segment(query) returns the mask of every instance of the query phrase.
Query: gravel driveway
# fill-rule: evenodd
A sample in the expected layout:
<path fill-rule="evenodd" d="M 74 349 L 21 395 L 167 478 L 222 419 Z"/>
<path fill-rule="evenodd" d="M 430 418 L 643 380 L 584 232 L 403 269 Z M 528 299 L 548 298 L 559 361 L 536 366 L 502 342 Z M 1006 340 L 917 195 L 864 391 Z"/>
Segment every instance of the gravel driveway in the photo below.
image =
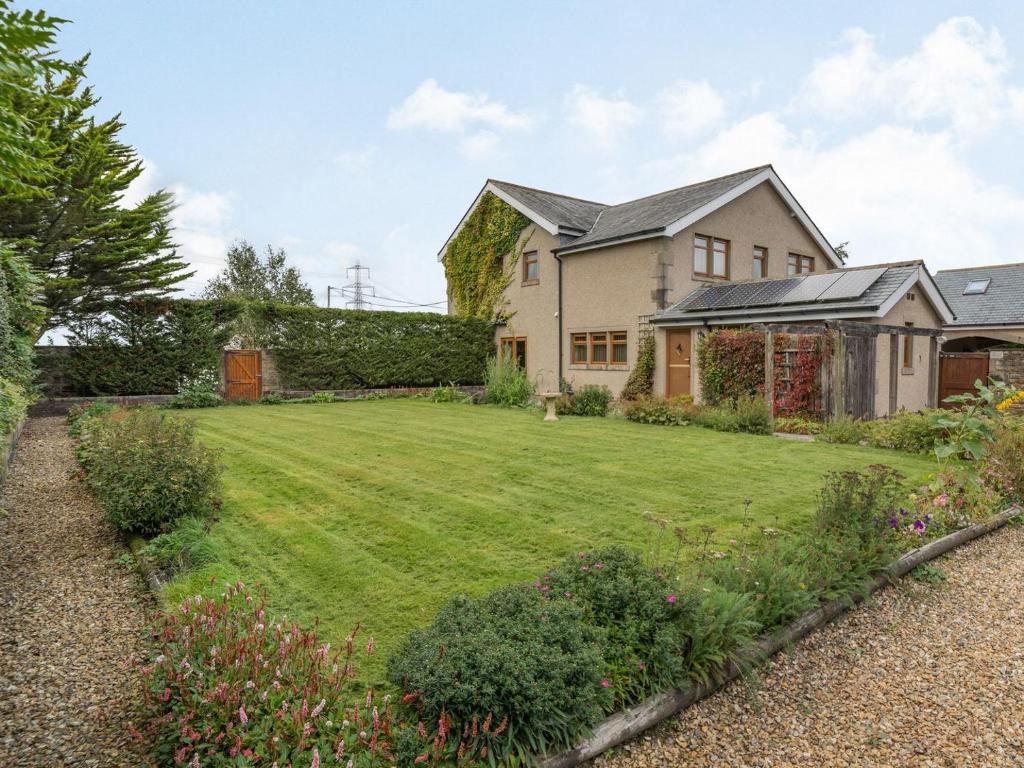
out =
<path fill-rule="evenodd" d="M 739 681 L 608 756 L 597 759 L 598 768 L 650 768 L 654 766 L 726 766 L 730 768 L 773 766 L 992 767 L 1024 766 L 1024 525 L 1012 525 L 956 551 L 935 563 L 950 577 L 938 587 L 907 580 L 878 594 L 874 601 L 813 634 L 761 669 L 753 690 Z"/>
<path fill-rule="evenodd" d="M 126 729 L 126 699 L 132 684 L 132 663 L 142 651 L 140 633 L 146 626 L 145 593 L 136 574 L 116 566 L 116 538 L 73 473 L 77 466 L 62 417 L 30 419 L 23 433 L 12 469 L 3 489 L 0 516 L 0 766 L 135 766 L 141 762 L 132 752 Z"/>

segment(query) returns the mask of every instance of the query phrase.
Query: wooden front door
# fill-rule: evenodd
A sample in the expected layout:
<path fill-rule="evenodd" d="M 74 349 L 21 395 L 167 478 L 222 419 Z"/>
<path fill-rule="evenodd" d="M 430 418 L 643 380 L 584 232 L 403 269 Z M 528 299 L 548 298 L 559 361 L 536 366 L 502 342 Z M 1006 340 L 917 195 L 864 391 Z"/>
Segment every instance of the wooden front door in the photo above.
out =
<path fill-rule="evenodd" d="M 258 350 L 230 350 L 225 352 L 225 394 L 227 400 L 245 400 L 256 401 L 260 399 L 262 392 L 261 354 Z"/>
<path fill-rule="evenodd" d="M 988 383 L 989 371 L 989 356 L 987 352 L 980 353 L 942 353 L 940 360 L 939 393 L 939 406 L 947 408 L 956 407 L 951 404 L 943 403 L 946 397 L 975 391 L 974 382 L 980 379 L 984 383 Z"/>
<path fill-rule="evenodd" d="M 691 393 L 691 354 L 692 348 L 691 329 L 671 329 L 666 332 L 667 359 L 666 374 L 666 398 Z"/>

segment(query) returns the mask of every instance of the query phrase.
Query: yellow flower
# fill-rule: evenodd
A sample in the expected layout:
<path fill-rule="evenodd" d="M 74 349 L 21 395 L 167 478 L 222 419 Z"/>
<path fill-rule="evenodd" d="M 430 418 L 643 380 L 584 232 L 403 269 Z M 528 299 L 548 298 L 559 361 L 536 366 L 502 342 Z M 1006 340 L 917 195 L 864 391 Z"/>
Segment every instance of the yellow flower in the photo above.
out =
<path fill-rule="evenodd" d="M 1024 401 L 1024 390 L 1020 390 L 1010 395 L 996 405 L 996 410 L 1003 411 L 1007 410 L 1019 401 Z"/>

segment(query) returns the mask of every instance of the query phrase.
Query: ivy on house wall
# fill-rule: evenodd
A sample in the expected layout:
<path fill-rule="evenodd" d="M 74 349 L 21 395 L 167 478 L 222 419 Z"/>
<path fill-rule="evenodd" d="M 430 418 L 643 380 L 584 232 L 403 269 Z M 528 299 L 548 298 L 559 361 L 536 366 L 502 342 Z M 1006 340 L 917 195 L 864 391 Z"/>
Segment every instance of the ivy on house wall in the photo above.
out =
<path fill-rule="evenodd" d="M 442 259 L 451 299 L 458 315 L 492 321 L 502 309 L 504 291 L 512 281 L 522 248 L 516 246 L 519 238 L 530 222 L 524 215 L 488 191 L 448 246 Z M 503 256 L 510 254 L 509 260 L 503 264 Z"/>
<path fill-rule="evenodd" d="M 637 360 L 620 395 L 622 400 L 634 400 L 644 397 L 650 396 L 653 392 L 655 364 L 655 338 L 652 333 L 642 339 L 639 346 Z"/>

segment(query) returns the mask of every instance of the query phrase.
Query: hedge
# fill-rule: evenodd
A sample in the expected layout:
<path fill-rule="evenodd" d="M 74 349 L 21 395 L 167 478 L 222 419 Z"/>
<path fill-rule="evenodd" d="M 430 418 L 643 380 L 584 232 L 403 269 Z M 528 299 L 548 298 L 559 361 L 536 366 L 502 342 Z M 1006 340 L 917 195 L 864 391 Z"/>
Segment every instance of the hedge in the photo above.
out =
<path fill-rule="evenodd" d="M 230 322 L 243 306 L 237 301 L 137 300 L 112 307 L 105 316 L 82 321 L 69 328 L 67 355 L 42 347 L 37 348 L 38 365 L 51 376 L 63 379 L 65 388 L 73 394 L 85 396 L 112 395 L 167 394 L 174 393 L 189 380 L 218 368 L 220 351 L 230 339 Z"/>
<path fill-rule="evenodd" d="M 494 353 L 493 327 L 491 322 L 475 318 L 426 313 L 350 310 L 263 304 L 254 308 L 268 323 L 281 386 L 286 389 L 321 390 L 399 386 L 428 386 L 440 384 L 478 384 L 482 382 L 487 359 Z"/>

